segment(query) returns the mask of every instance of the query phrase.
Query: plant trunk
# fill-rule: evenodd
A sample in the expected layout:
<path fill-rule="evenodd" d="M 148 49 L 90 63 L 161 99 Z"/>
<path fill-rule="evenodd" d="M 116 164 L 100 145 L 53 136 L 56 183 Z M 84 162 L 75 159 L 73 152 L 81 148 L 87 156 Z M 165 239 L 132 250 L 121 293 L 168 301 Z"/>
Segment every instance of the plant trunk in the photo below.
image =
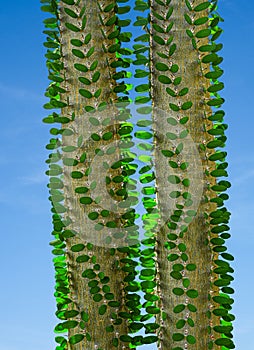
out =
<path fill-rule="evenodd" d="M 102 136 L 105 132 L 113 131 L 113 136 L 110 143 L 119 139 L 113 115 L 107 109 L 93 114 L 86 110 L 86 105 L 96 109 L 103 101 L 114 111 L 113 103 L 118 101 L 113 89 L 117 84 L 112 77 L 117 71 L 109 65 L 115 60 L 115 53 L 111 54 L 106 52 L 109 46 L 114 44 L 114 39 L 105 39 L 114 29 L 114 25 L 104 26 L 101 22 L 100 15 L 104 23 L 114 15 L 113 10 L 103 13 L 99 6 L 103 8 L 113 3 L 109 0 L 96 2 L 88 0 L 81 0 L 77 6 L 60 3 L 61 43 L 65 77 L 66 100 L 68 107 L 62 109 L 62 115 L 71 118 L 74 112 L 75 118 L 68 126 L 74 133 L 70 136 L 63 135 L 63 146 L 79 146 L 74 152 L 63 152 L 63 156 L 78 160 L 78 164 L 71 167 L 71 171 L 77 171 L 83 174 L 82 179 L 70 178 L 70 166 L 64 166 L 65 195 L 66 217 L 70 222 L 67 230 L 73 230 L 78 234 L 74 237 L 67 239 L 67 266 L 69 274 L 69 283 L 71 303 L 68 308 L 77 310 L 79 314 L 72 319 L 79 322 L 78 326 L 69 330 L 69 340 L 74 339 L 68 344 L 71 350 L 93 350 L 97 349 L 110 350 L 114 348 L 122 350 L 123 346 L 119 339 L 119 335 L 128 333 L 126 319 L 118 319 L 117 314 L 121 311 L 125 311 L 124 298 L 123 280 L 126 273 L 122 271 L 120 259 L 125 256 L 112 247 L 101 246 L 105 235 L 104 229 L 90 233 L 92 228 L 84 218 L 88 214 L 95 213 L 99 214 L 99 219 L 95 220 L 95 224 L 99 222 L 105 224 L 117 218 L 112 215 L 105 217 L 102 214 L 105 205 L 111 205 L 105 201 L 102 206 L 95 200 L 91 203 L 85 205 L 78 202 L 82 196 L 90 196 L 92 192 L 88 177 L 88 172 L 96 155 L 96 151 L 109 143 L 102 141 Z M 83 19 L 69 17 L 64 9 L 69 9 L 79 14 L 85 6 L 86 25 L 84 29 L 79 32 L 72 31 L 65 27 L 66 22 L 81 28 Z M 83 97 L 80 93 L 79 89 L 87 89 L 92 95 L 101 88 L 101 95 L 96 98 Z M 80 48 L 73 45 L 70 39 L 76 39 L 88 42 Z M 75 63 L 82 64 L 88 68 L 87 72 L 82 72 L 73 67 Z M 79 58 L 73 54 L 73 49 L 80 49 L 87 57 Z M 76 188 L 89 187 L 89 194 L 79 194 Z M 93 173 L 94 187 L 99 179 L 106 175 Z M 75 344 L 75 337 L 78 333 L 86 336 L 81 341 Z M 119 174 L 119 170 L 109 171 L 107 175 L 111 178 Z M 101 141 L 95 141 L 90 138 L 93 133 L 100 136 Z M 107 115 L 111 121 L 109 126 L 102 127 Z M 91 117 L 96 118 L 100 126 L 94 126 L 90 121 Z M 100 72 L 100 77 L 97 82 L 93 82 L 95 72 Z M 84 244 L 82 251 L 74 252 L 78 244 Z M 91 83 L 84 85 L 82 78 L 88 79 Z M 96 61 L 98 61 L 95 69 L 90 68 Z M 89 57 L 88 50 L 95 50 Z M 98 235 L 98 246 L 96 243 L 95 234 Z M 114 191 L 121 185 L 116 184 Z M 91 33 L 91 40 L 86 39 Z M 110 192 L 110 184 L 106 187 Z M 107 168 L 103 171 L 107 172 Z"/>
<path fill-rule="evenodd" d="M 160 6 L 157 1 L 151 1 L 151 29 L 152 33 L 151 52 L 151 93 L 154 110 L 154 128 L 159 132 L 155 136 L 155 165 L 158 203 L 161 213 L 160 229 L 157 235 L 157 244 L 156 248 L 158 267 L 157 271 L 158 293 L 161 297 L 160 307 L 165 313 L 164 320 L 158 320 L 162 325 L 159 335 L 159 349 L 167 350 L 172 349 L 183 349 L 208 350 L 208 343 L 214 339 L 214 334 L 209 327 L 215 324 L 219 324 L 219 319 L 213 316 L 209 319 L 208 313 L 213 307 L 210 297 L 211 293 L 211 278 L 212 260 L 216 258 L 211 250 L 208 217 L 209 213 L 216 210 L 216 204 L 209 202 L 212 196 L 209 187 L 215 184 L 215 178 L 206 174 L 215 168 L 215 164 L 207 160 L 208 156 L 200 145 L 206 144 L 213 138 L 205 131 L 212 128 L 212 122 L 206 118 L 212 114 L 211 108 L 204 103 L 210 94 L 205 91 L 209 86 L 209 80 L 203 77 L 210 67 L 200 64 L 201 57 L 198 50 L 194 49 L 190 38 L 185 29 L 192 30 L 191 26 L 185 20 L 184 14 L 193 15 L 188 9 L 184 0 L 172 0 L 168 6 Z M 169 185 L 169 175 L 177 176 L 182 181 L 190 176 L 190 183 Z M 171 110 L 170 103 L 180 106 L 188 101 L 192 101 L 192 107 L 187 110 Z M 156 24 L 166 29 L 172 21 L 173 25 L 168 33 L 162 35 L 156 31 Z M 160 45 L 156 39 L 156 35 L 167 41 L 172 34 L 173 39 L 170 45 Z M 169 66 L 170 72 L 161 71 L 157 63 L 163 63 Z M 191 299 L 186 292 L 193 289 L 198 292 L 198 297 Z M 200 195 L 200 204 L 196 206 L 196 215 L 190 223 L 191 212 L 197 203 Z M 165 75 L 173 82 L 168 85 L 162 82 L 161 75 Z M 192 169 L 192 173 L 187 173 L 188 169 L 179 166 L 187 161 Z M 170 150 L 174 153 L 168 158 L 162 155 L 162 150 Z M 169 198 L 176 198 L 174 191 L 178 191 L 182 194 L 175 199 L 175 204 L 170 204 Z M 195 19 L 207 15 L 207 10 L 195 14 Z M 189 92 L 185 95 L 179 97 L 179 92 L 187 87 Z M 188 264 L 195 264 L 197 268 L 193 271 L 187 270 Z M 170 56 L 169 48 L 176 44 L 175 52 Z M 188 130 L 193 142 L 184 135 L 185 130 Z M 166 19 L 166 15 L 171 8 L 173 9 L 170 19 Z M 199 45 L 207 44 L 208 39 L 200 39 Z M 177 255 L 176 261 L 171 255 L 172 261 L 168 260 L 169 253 Z M 168 55 L 168 59 L 161 58 L 156 52 Z M 192 197 L 193 205 L 188 197 L 182 195 L 189 192 Z M 179 271 L 182 267 L 180 278 L 179 272 L 173 277 L 170 273 Z M 184 120 L 186 116 L 190 117 L 186 124 L 181 124 Z M 170 131 L 173 135 L 165 136 L 165 131 Z M 168 86 L 172 90 L 171 94 L 165 90 Z M 170 118 L 171 127 L 167 125 L 167 118 Z M 212 291 L 213 295 L 219 293 L 217 289 Z M 179 288 L 178 293 L 174 294 L 174 288 Z M 205 28 L 205 24 L 199 26 L 199 30 Z M 177 83 L 175 79 L 181 77 L 181 82 Z M 204 1 L 197 0 L 195 6 Z M 158 19 L 158 15 L 162 16 L 165 20 Z M 192 150 L 194 144 L 198 152 Z M 181 305 L 177 312 L 177 305 Z M 176 64 L 179 68 L 173 69 Z M 168 137 L 171 139 L 171 148 Z"/>

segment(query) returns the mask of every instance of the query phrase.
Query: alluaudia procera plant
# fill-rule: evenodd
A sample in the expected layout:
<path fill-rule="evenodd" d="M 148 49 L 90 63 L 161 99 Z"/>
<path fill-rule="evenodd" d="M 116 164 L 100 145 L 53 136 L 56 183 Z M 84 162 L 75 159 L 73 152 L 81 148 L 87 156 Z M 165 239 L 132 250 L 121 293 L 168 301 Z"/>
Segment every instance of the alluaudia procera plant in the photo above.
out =
<path fill-rule="evenodd" d="M 224 205 L 230 183 L 226 181 L 227 171 L 226 152 L 222 150 L 226 142 L 223 105 L 224 99 L 218 94 L 224 86 L 220 79 L 223 72 L 219 65 L 223 60 L 218 53 L 223 45 L 216 42 L 222 31 L 218 24 L 223 20 L 217 12 L 217 0 L 41 0 L 43 11 L 50 13 L 50 17 L 44 21 L 47 38 L 45 44 L 50 83 L 45 95 L 50 99 L 44 107 L 52 112 L 44 119 L 44 123 L 55 124 L 50 130 L 52 137 L 46 148 L 51 151 L 48 160 L 49 189 L 53 221 L 53 259 L 56 276 L 55 294 L 57 305 L 56 315 L 61 322 L 55 326 L 57 350 L 100 350 L 150 348 L 168 350 L 184 350 L 233 349 L 232 333 L 234 316 L 230 312 L 233 304 L 231 283 L 233 270 L 229 263 L 234 259 L 227 251 L 224 241 L 230 237 L 228 225 L 230 214 Z"/>

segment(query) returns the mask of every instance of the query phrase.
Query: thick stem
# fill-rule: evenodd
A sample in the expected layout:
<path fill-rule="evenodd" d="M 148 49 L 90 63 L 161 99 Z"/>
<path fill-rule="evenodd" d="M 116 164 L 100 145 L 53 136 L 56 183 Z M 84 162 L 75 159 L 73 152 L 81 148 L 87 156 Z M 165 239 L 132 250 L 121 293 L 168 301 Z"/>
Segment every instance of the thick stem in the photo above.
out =
<path fill-rule="evenodd" d="M 93 114 L 86 111 L 84 107 L 89 106 L 97 108 L 100 103 L 105 102 L 110 106 L 117 99 L 116 94 L 112 91 L 116 83 L 112 76 L 115 72 L 115 68 L 111 68 L 110 64 L 115 58 L 115 54 L 105 53 L 105 49 L 115 41 L 105 39 L 103 32 L 106 36 L 114 30 L 114 25 L 103 27 L 99 14 L 105 23 L 108 19 L 114 15 L 112 11 L 104 13 L 100 10 L 113 2 L 109 0 L 101 1 L 82 0 L 76 5 L 67 5 L 60 2 L 61 43 L 66 84 L 67 94 L 64 95 L 69 106 L 62 110 L 62 115 L 70 117 L 75 113 L 75 120 L 68 124 L 68 128 L 73 131 L 73 136 L 63 136 L 63 145 L 77 145 L 78 141 L 83 137 L 82 145 L 73 152 L 64 153 L 64 156 L 79 160 L 83 153 L 86 152 L 86 159 L 72 167 L 71 171 L 78 171 L 85 174 L 81 179 L 70 178 L 70 167 L 64 166 L 65 196 L 66 216 L 71 219 L 71 224 L 66 228 L 75 231 L 79 234 L 73 238 L 67 239 L 67 251 L 69 278 L 72 302 L 69 309 L 76 309 L 79 313 L 75 320 L 81 321 L 81 313 L 85 312 L 89 317 L 88 321 L 83 322 L 81 327 L 77 326 L 69 331 L 69 338 L 77 333 L 86 335 L 84 339 L 75 345 L 70 345 L 71 350 L 90 350 L 99 349 L 110 350 L 114 348 L 122 350 L 122 344 L 119 339 L 118 344 L 113 345 L 113 337 L 118 339 L 119 335 L 128 333 L 126 320 L 121 320 L 121 324 L 116 324 L 114 318 L 118 311 L 125 311 L 124 302 L 123 281 L 125 274 L 121 269 L 120 259 L 124 257 L 123 253 L 118 252 L 104 246 L 96 245 L 96 240 L 92 235 L 83 217 L 89 213 L 96 212 L 100 214 L 104 208 L 95 202 L 88 205 L 80 204 L 79 199 L 83 196 L 75 192 L 76 187 L 89 186 L 87 171 L 91 166 L 96 154 L 96 150 L 103 146 L 103 141 L 93 141 L 90 136 L 94 132 L 101 136 L 105 131 L 101 125 L 95 129 L 89 121 L 89 117 L 96 117 L 100 125 L 106 118 L 107 110 Z M 86 24 L 84 29 L 77 33 L 65 28 L 66 21 L 80 28 L 82 24 L 82 18 L 73 18 L 67 15 L 63 8 L 68 8 L 78 14 L 85 5 Z M 96 302 L 88 284 L 93 280 L 100 289 L 97 294 L 102 296 L 102 300 Z M 99 97 L 85 98 L 79 93 L 79 89 L 85 89 L 93 94 L 99 89 L 102 89 Z M 91 41 L 81 47 L 76 47 L 71 43 L 71 39 L 84 40 L 91 33 Z M 72 49 L 79 49 L 86 55 L 92 47 L 94 51 L 90 57 L 78 58 L 73 54 Z M 100 72 L 100 78 L 91 84 L 85 85 L 78 78 L 83 77 L 91 81 L 95 72 Z M 112 121 L 107 130 L 113 131 L 113 137 L 110 142 L 119 139 L 114 124 L 114 116 L 110 115 Z M 91 269 L 97 274 L 94 278 L 81 277 L 85 269 Z M 76 253 L 72 251 L 71 246 L 84 242 L 85 248 L 80 252 Z M 74 68 L 74 63 L 84 64 L 89 70 L 84 73 Z M 109 293 L 113 293 L 113 299 L 120 305 L 116 307 L 109 306 Z M 86 255 L 90 257 L 87 262 L 77 263 L 76 258 L 81 255 Z M 106 314 L 100 315 L 98 311 L 101 305 L 107 305 Z M 101 218 L 102 223 L 117 219 L 111 214 L 105 219 Z M 104 229 L 96 232 L 99 242 L 103 237 Z M 117 170 L 108 174 L 110 177 L 115 176 L 120 172 Z M 100 273 L 104 273 L 105 277 L 109 278 L 108 283 L 101 277 Z M 92 64 L 98 60 L 96 69 L 91 69 Z M 107 326 L 112 327 L 113 331 L 106 331 Z M 100 177 L 106 174 L 96 174 Z"/>
<path fill-rule="evenodd" d="M 200 160 L 202 165 L 200 182 L 202 181 L 200 200 L 196 215 L 182 236 L 180 226 L 185 224 L 184 215 L 189 208 L 180 208 L 184 202 L 177 198 L 178 207 L 170 207 L 168 203 L 171 190 L 169 188 L 168 175 L 177 175 L 182 181 L 186 176 L 186 172 L 179 167 L 171 169 L 167 160 L 171 160 L 179 164 L 185 161 L 179 153 L 167 159 L 162 155 L 161 150 L 169 150 L 168 141 L 158 133 L 155 142 L 155 165 L 158 201 L 161 214 L 161 228 L 157 235 L 157 248 L 159 290 L 161 295 L 161 306 L 166 315 L 160 334 L 160 349 L 166 350 L 181 346 L 183 349 L 208 350 L 208 344 L 211 339 L 208 331 L 209 321 L 207 314 L 210 304 L 208 297 L 210 293 L 212 254 L 209 244 L 209 228 L 204 214 L 216 210 L 216 205 L 208 202 L 210 195 L 208 184 L 213 185 L 215 181 L 206 170 L 213 170 L 215 165 L 210 162 L 200 145 L 211 140 L 211 136 L 206 131 L 213 126 L 206 116 L 211 115 L 211 109 L 205 103 L 205 99 L 210 96 L 205 92 L 209 84 L 201 70 L 199 51 L 194 49 L 190 37 L 186 34 L 186 30 L 192 27 L 185 21 L 184 13 L 190 14 L 184 0 L 172 0 L 169 5 L 162 6 L 155 1 L 151 1 L 151 30 L 153 39 L 151 49 L 151 90 L 154 109 L 154 124 L 157 131 L 164 132 L 160 125 L 166 125 L 168 116 L 179 122 L 182 117 L 189 116 L 189 121 L 184 125 L 179 124 L 179 133 L 172 143 L 171 151 L 177 151 L 174 146 L 182 142 L 186 150 L 190 145 L 186 140 L 179 137 L 180 132 L 187 128 L 199 155 L 188 156 L 192 166 L 197 163 L 197 174 Z M 189 271 L 185 268 L 182 272 L 182 279 L 177 280 L 170 275 L 173 270 L 173 266 L 178 263 L 185 266 L 190 263 L 196 265 L 196 271 Z M 170 103 L 181 106 L 186 101 L 192 101 L 192 107 L 187 110 L 174 111 L 169 107 Z M 158 63 L 166 64 L 170 69 L 174 63 L 179 67 L 178 71 L 162 71 L 158 68 Z M 176 44 L 176 51 L 167 59 L 160 57 L 157 52 L 168 55 L 169 48 L 171 44 Z M 177 322 L 181 319 L 188 320 L 190 317 L 194 322 L 193 328 L 186 322 L 184 328 L 177 328 Z M 182 260 L 178 244 L 185 244 L 188 261 Z M 167 41 L 172 34 L 173 39 L 170 45 L 162 45 L 155 38 L 155 34 Z M 182 218 L 175 222 L 171 215 L 178 209 L 183 210 Z M 187 289 L 194 289 L 198 292 L 198 298 L 192 299 L 186 295 Z M 164 34 L 156 31 L 156 24 L 165 30 L 172 21 L 173 25 L 169 32 Z M 167 85 L 158 80 L 159 75 L 165 75 L 171 79 L 172 83 Z M 171 248 L 165 247 L 165 243 L 169 241 L 167 234 L 177 234 L 177 239 L 171 241 Z M 172 310 L 179 304 L 185 305 L 185 309 L 177 314 Z M 186 292 L 180 296 L 175 294 L 171 291 L 176 287 L 182 289 Z M 172 336 L 177 333 L 185 334 L 182 340 L 174 341 Z M 179 257 L 177 261 L 168 261 L 168 254 L 177 254 Z M 183 287 L 183 278 L 189 278 L 191 285 L 187 288 Z M 187 341 L 187 334 L 195 337 L 196 341 L 193 345 Z M 178 92 L 185 87 L 189 89 L 187 94 L 179 97 Z M 188 311 L 188 304 L 193 304 L 197 308 L 196 312 Z M 188 189 L 180 184 L 175 189 L 188 192 Z M 182 77 L 180 84 L 173 84 L 174 78 Z M 172 96 L 166 90 L 166 86 L 174 91 L 176 96 Z M 165 16 L 172 7 L 173 12 L 168 20 Z M 156 108 L 161 109 L 163 113 L 156 112 Z M 177 128 L 172 127 L 171 132 L 175 132 Z M 203 1 L 195 1 L 196 6 Z M 202 39 L 202 45 L 208 39 Z M 203 25 L 198 29 L 204 29 Z M 196 194 L 192 193 L 194 199 Z M 168 126 L 164 129 L 168 131 Z"/>

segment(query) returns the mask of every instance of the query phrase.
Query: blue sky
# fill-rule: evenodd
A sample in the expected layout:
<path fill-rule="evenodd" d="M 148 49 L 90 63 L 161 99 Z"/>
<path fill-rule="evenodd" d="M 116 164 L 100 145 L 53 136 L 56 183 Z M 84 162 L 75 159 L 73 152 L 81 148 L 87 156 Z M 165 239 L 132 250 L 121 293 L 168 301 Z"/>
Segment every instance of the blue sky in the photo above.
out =
<path fill-rule="evenodd" d="M 43 15 L 40 11 L 39 1 L 29 0 L 24 1 L 14 0 L 3 5 L 0 10 L 1 31 L 0 36 L 2 51 L 0 56 L 1 74 L 0 79 L 1 121 L 0 174 L 1 184 L 0 203 L 2 218 L 2 251 L 0 259 L 2 286 L 0 294 L 1 298 L 1 314 L 0 318 L 1 332 L 0 350 L 42 350 L 54 348 L 55 302 L 53 297 L 54 275 L 49 242 L 51 238 L 51 226 L 50 205 L 48 201 L 47 180 L 45 175 L 47 154 L 45 146 L 49 138 L 48 127 L 41 122 L 46 113 L 41 106 L 45 103 L 44 92 L 48 83 L 44 56 Z M 250 217 L 254 214 L 253 194 L 254 170 L 253 141 L 254 119 L 252 114 L 253 92 L 254 49 L 252 43 L 254 27 L 253 17 L 254 3 L 249 0 L 236 1 L 230 0 L 220 0 L 220 13 L 225 20 L 223 25 L 224 33 L 221 38 L 224 45 L 223 55 L 224 59 L 223 68 L 225 72 L 223 79 L 226 87 L 222 94 L 225 99 L 226 123 L 229 124 L 227 145 L 230 180 L 233 185 L 229 192 L 230 196 L 227 206 L 232 213 L 231 224 L 232 237 L 228 244 L 229 250 L 235 257 L 235 281 L 233 285 L 236 291 L 235 296 L 234 312 L 236 318 L 234 335 L 237 349 L 253 350 L 253 342 L 254 324 L 253 320 L 254 306 L 251 295 L 254 288 L 253 275 L 253 258 L 254 242 Z"/>

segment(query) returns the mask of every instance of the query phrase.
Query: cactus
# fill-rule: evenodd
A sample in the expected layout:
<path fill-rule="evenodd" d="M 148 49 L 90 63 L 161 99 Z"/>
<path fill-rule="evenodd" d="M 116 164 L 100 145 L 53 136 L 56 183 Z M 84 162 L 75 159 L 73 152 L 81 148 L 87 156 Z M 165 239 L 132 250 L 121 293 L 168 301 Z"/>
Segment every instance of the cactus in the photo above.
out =
<path fill-rule="evenodd" d="M 223 105 L 224 100 L 219 94 L 224 86 L 220 79 L 223 72 L 219 65 L 223 61 L 218 53 L 222 46 L 217 40 L 222 31 L 218 24 L 223 20 L 217 12 L 217 0 L 93 0 L 41 0 L 43 10 L 51 15 L 44 22 L 46 57 L 50 83 L 46 91 L 49 101 L 43 106 L 50 112 L 43 122 L 54 125 L 50 130 L 52 137 L 46 148 L 51 151 L 47 160 L 54 240 L 51 242 L 56 281 L 55 292 L 59 322 L 55 327 L 57 350 L 83 350 L 140 349 L 184 350 L 233 349 L 231 304 L 234 291 L 230 286 L 233 270 L 229 263 L 234 259 L 227 251 L 224 241 L 230 237 L 228 225 L 230 214 L 224 205 L 230 183 L 224 179 L 227 175 L 226 151 L 222 150 L 226 142 Z"/>

